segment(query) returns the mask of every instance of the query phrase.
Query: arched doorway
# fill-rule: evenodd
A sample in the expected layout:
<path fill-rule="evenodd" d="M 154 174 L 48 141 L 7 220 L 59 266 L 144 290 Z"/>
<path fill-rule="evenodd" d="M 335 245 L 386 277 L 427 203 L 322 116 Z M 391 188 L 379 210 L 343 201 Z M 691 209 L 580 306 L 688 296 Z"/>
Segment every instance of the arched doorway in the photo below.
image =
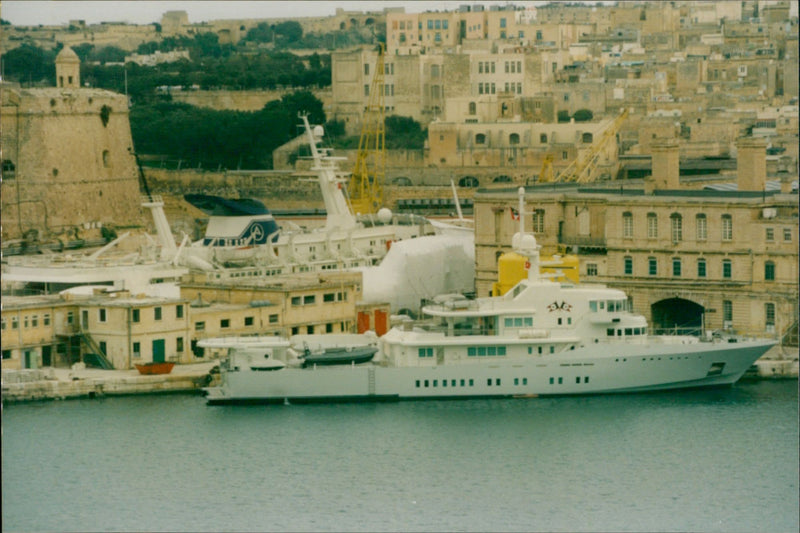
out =
<path fill-rule="evenodd" d="M 661 300 L 651 305 L 652 325 L 653 330 L 657 333 L 661 330 L 669 330 L 673 332 L 677 331 L 678 333 L 699 335 L 703 327 L 703 321 L 704 307 L 692 301 L 676 297 Z"/>

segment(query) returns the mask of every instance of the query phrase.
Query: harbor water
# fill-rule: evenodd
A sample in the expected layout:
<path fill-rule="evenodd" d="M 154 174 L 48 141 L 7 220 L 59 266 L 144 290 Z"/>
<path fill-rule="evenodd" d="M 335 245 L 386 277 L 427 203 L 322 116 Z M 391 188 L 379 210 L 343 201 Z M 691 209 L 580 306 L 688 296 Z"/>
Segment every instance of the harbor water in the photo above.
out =
<path fill-rule="evenodd" d="M 2 531 L 648 531 L 793 532 L 798 530 L 798 385 L 796 380 L 745 382 L 730 388 L 646 394 L 578 397 L 353 404 L 211 407 L 198 395 L 135 396 L 6 405 L 2 413 Z"/>

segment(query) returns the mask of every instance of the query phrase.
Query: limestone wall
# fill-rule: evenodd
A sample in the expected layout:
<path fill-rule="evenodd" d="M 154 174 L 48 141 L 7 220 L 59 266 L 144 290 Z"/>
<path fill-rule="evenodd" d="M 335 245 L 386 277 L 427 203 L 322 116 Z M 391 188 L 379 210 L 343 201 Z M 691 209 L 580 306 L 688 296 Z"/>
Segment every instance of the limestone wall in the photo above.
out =
<path fill-rule="evenodd" d="M 256 111 L 262 109 L 267 102 L 280 99 L 283 95 L 293 91 L 293 89 L 280 90 L 224 91 L 177 91 L 171 93 L 172 99 L 177 102 L 187 103 L 199 107 L 221 110 Z M 330 88 L 312 91 L 315 96 L 322 101 L 325 108 L 330 105 L 332 98 L 332 92 Z"/>
<path fill-rule="evenodd" d="M 127 103 L 124 96 L 98 89 L 7 89 L 3 92 L 2 129 L 3 159 L 11 161 L 15 167 L 13 175 L 5 174 L 2 185 L 2 239 L 16 239 L 33 229 L 42 241 L 74 234 L 90 226 L 113 225 L 122 226 L 141 225 L 143 218 L 139 206 L 138 172 L 133 155 Z"/>

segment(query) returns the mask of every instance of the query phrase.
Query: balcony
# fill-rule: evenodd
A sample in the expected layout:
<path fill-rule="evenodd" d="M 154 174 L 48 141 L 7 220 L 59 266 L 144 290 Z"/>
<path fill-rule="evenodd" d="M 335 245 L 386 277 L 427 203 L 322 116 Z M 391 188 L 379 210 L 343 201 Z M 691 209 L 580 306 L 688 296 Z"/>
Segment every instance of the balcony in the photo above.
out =
<path fill-rule="evenodd" d="M 558 241 L 560 245 L 568 246 L 578 248 L 572 252 L 575 253 L 606 253 L 607 249 L 606 239 L 602 237 L 578 236 L 570 236 L 560 235 Z"/>

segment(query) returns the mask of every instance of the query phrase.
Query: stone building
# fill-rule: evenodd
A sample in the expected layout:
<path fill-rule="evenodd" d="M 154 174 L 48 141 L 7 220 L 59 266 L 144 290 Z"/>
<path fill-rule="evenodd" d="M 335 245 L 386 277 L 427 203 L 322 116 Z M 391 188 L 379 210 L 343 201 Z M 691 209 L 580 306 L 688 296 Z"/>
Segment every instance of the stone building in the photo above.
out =
<path fill-rule="evenodd" d="M 724 188 L 689 190 L 681 186 L 678 174 L 678 146 L 675 141 L 653 145 L 653 177 L 641 182 L 599 186 L 543 186 L 526 188 L 525 225 L 535 233 L 544 254 L 571 252 L 579 255 L 582 282 L 603 282 L 627 291 L 633 301 L 634 309 L 649 318 L 656 329 L 680 327 L 733 330 L 754 335 L 784 335 L 797 323 L 798 279 L 798 199 L 789 177 L 767 180 L 764 141 L 744 138 L 738 142 L 738 187 L 731 191 Z M 491 190 L 477 190 L 474 199 L 476 226 L 476 289 L 479 296 L 488 295 L 497 276 L 496 261 L 500 254 L 510 249 L 511 237 L 518 225 L 509 214 L 517 199 L 516 189 Z"/>
<path fill-rule="evenodd" d="M 7 240 L 24 238 L 45 241 L 74 237 L 89 229 L 111 224 L 122 226 L 141 225 L 143 220 L 138 204 L 139 186 L 128 115 L 128 103 L 125 96 L 104 90 L 80 88 L 78 56 L 66 47 L 57 58 L 57 88 L 27 89 L 3 85 L 0 123 L 2 127 L 2 239 Z"/>
<path fill-rule="evenodd" d="M 149 297 L 124 291 L 103 292 L 97 289 L 93 295 L 72 294 L 4 297 L 0 327 L 2 334 L 2 369 L 14 369 L 47 367 L 67 367 L 79 361 L 109 365 L 116 369 L 132 369 L 135 364 L 156 361 L 187 363 L 201 361 L 205 354 L 196 348 L 197 341 L 212 337 L 233 336 L 347 333 L 372 329 L 380 334 L 386 331 L 390 304 L 361 304 L 361 272 L 330 272 L 322 274 L 302 274 L 265 281 L 251 279 L 224 283 L 206 280 L 203 274 L 192 274 L 183 279 L 180 298 Z"/>

